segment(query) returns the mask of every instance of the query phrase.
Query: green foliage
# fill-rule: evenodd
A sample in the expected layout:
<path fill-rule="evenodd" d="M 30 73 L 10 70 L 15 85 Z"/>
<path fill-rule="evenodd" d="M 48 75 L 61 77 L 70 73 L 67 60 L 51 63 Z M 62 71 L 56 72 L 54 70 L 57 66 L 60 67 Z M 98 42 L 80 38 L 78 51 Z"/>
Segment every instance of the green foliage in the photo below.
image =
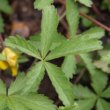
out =
<path fill-rule="evenodd" d="M 66 0 L 66 16 L 69 26 L 70 32 L 70 36 L 71 38 L 75 36 L 76 35 L 79 22 L 79 13 L 78 9 L 77 4 L 72 1 L 74 0 Z"/>
<path fill-rule="evenodd" d="M 59 107 L 59 109 L 57 110 L 80 110 L 80 109 L 77 103 L 74 103 L 72 106 L 68 107 Z"/>
<path fill-rule="evenodd" d="M 108 0 L 103 0 L 101 5 L 102 9 L 109 10 L 110 12 L 110 1 Z"/>
<path fill-rule="evenodd" d="M 92 75 L 92 82 L 91 87 L 92 85 L 93 90 L 88 89 L 88 88 L 81 85 L 77 85 L 79 86 L 75 85 L 73 86 L 74 94 L 75 98 L 79 101 L 77 101 L 79 105 L 81 110 L 91 110 L 95 105 L 97 109 L 98 110 L 109 110 L 110 104 L 104 99 L 108 99 L 109 97 L 110 87 L 109 87 L 106 89 L 105 90 L 107 83 L 107 75 L 99 71 L 96 71 L 96 74 Z M 94 90 L 95 92 L 95 93 L 93 92 Z M 99 77 L 100 75 L 100 79 Z"/>
<path fill-rule="evenodd" d="M 34 8 L 37 9 L 41 10 L 42 9 L 47 6 L 49 6 L 52 2 L 53 4 L 53 0 L 44 0 L 46 1 L 42 0 L 35 0 L 34 4 Z"/>
<path fill-rule="evenodd" d="M 44 58 L 46 55 L 51 45 L 54 33 L 57 31 L 58 21 L 58 19 L 57 12 L 53 6 L 49 6 L 49 7 L 44 8 L 43 13 L 41 14 L 43 14 L 42 18 L 42 22 L 41 26 L 42 30 L 41 35 L 41 49 L 42 57 Z"/>
<path fill-rule="evenodd" d="M 34 73 L 30 71 L 29 74 L 26 76 L 22 74 L 19 73 L 19 75 L 15 81 L 13 82 L 8 90 L 9 91 L 7 91 L 4 83 L 0 80 L 0 88 L 1 86 L 0 93 L 0 110 L 4 110 L 5 107 L 7 107 L 11 110 L 16 110 L 14 109 L 19 110 L 19 109 L 22 110 L 30 110 L 28 109 L 37 110 L 45 110 L 43 109 L 50 110 L 56 110 L 56 106 L 52 104 L 52 101 L 51 101 L 46 97 L 42 95 L 38 94 L 34 94 L 36 93 L 32 91 L 34 90 L 32 89 L 30 89 L 31 90 L 33 90 L 29 92 L 28 90 L 29 90 L 28 88 L 31 87 L 31 88 L 33 87 L 33 83 L 35 80 L 33 82 L 32 78 L 36 76 L 32 76 L 28 77 L 30 73 L 31 76 Z M 29 81 L 28 86 L 25 85 L 27 85 L 27 80 L 30 81 L 30 79 L 32 83 L 31 84 Z M 37 68 L 36 69 L 37 71 L 33 72 L 35 73 L 38 71 L 39 71 L 39 67 L 38 70 L 37 70 Z M 24 93 L 25 90 L 25 95 Z"/>
<path fill-rule="evenodd" d="M 102 49 L 101 42 L 93 38 L 89 38 L 88 36 L 83 36 L 85 37 L 79 37 L 69 40 L 64 41 L 61 45 L 52 50 L 50 54 L 46 57 L 46 60 L 51 60 L 59 57 L 66 56 L 70 54 L 70 55 L 73 54 L 79 54 L 92 51 L 99 49 Z"/>
<path fill-rule="evenodd" d="M 26 53 L 27 54 L 36 58 L 40 59 L 40 55 L 37 49 L 33 46 L 31 42 L 27 41 L 24 39 L 18 36 L 17 37 L 11 36 L 10 35 L 9 39 L 6 40 L 6 46 L 9 46 L 13 48 L 16 48 L 22 52 Z"/>
<path fill-rule="evenodd" d="M 12 9 L 8 3 L 8 0 L 0 0 L 0 11 L 1 11 L 5 13 L 10 14 L 12 13 Z"/>
<path fill-rule="evenodd" d="M 4 22 L 2 17 L 0 15 L 0 33 L 4 32 Z"/>
<path fill-rule="evenodd" d="M 52 83 L 54 86 L 58 94 L 60 99 L 63 101 L 64 105 L 69 106 L 74 103 L 73 102 L 74 97 L 72 91 L 72 85 L 71 84 L 67 79 L 64 74 L 61 70 L 61 69 L 57 67 L 52 64 L 46 63 L 45 66 L 48 73 L 49 77 L 52 82 Z"/>
<path fill-rule="evenodd" d="M 66 56 L 63 62 L 62 66 L 62 70 L 65 74 L 67 78 L 72 78 L 74 73 L 75 75 L 76 73 L 76 60 L 74 56 L 72 55 L 68 55 L 70 56 Z"/>
<path fill-rule="evenodd" d="M 11 14 L 12 13 L 12 9 L 10 5 L 8 4 L 8 0 L 0 0 L 0 12 L 6 13 L 7 14 Z M 0 33 L 4 32 L 4 21 L 1 15 L 0 16 Z"/>
<path fill-rule="evenodd" d="M 76 4 L 71 0 L 67 0 L 66 3 L 66 16 L 68 23 L 69 27 L 70 39 L 75 37 L 76 35 L 79 22 L 79 13 L 78 9 L 77 4 Z M 67 78 L 72 78 L 76 71 L 75 72 L 76 68 L 76 64 L 75 57 L 74 55 L 68 55 L 70 56 L 66 56 L 62 65 L 62 70 L 65 74 Z M 69 67 L 68 69 L 68 65 L 70 65 Z"/>
<path fill-rule="evenodd" d="M 91 7 L 92 4 L 92 0 L 76 0 L 74 1 L 79 1 L 80 3 L 85 5 L 86 6 Z"/>
<path fill-rule="evenodd" d="M 79 22 L 79 13 L 77 5 L 71 0 L 66 0 L 66 17 L 69 27 L 70 39 L 65 39 L 64 36 L 57 32 L 57 28 L 59 23 L 59 19 L 56 8 L 51 4 L 54 0 L 36 0 L 34 4 L 36 8 L 40 10 L 42 9 L 42 13 L 41 32 L 32 38 L 27 40 L 19 36 L 11 36 L 5 40 L 4 45 L 15 49 L 20 51 L 21 53 L 26 54 L 36 59 L 35 60 L 33 65 L 30 68 L 26 75 L 23 73 L 18 75 L 15 81 L 11 83 L 10 87 L 6 88 L 3 82 L 0 80 L 0 106 L 2 110 L 7 107 L 12 110 L 49 110 L 57 110 L 55 109 L 64 110 L 91 110 L 95 105 L 97 108 L 97 110 L 108 110 L 109 106 L 108 101 L 104 100 L 110 98 L 109 91 L 110 91 L 110 87 L 107 86 L 107 79 L 108 81 L 107 75 L 102 72 L 97 70 L 93 64 L 90 55 L 87 53 L 103 48 L 100 40 L 104 34 L 104 30 L 97 27 L 94 27 L 78 35 L 76 35 Z M 81 85 L 73 85 L 69 80 L 76 72 L 76 60 L 75 55 L 79 55 L 85 64 L 90 74 L 91 80 L 91 89 L 84 87 Z M 53 102 L 46 97 L 42 95 L 37 94 L 37 91 L 42 80 L 45 74 L 45 70 L 50 80 L 64 106 L 57 108 L 53 103 Z M 61 57 L 65 57 L 64 61 L 61 68 L 49 62 L 49 61 Z M 80 1 L 80 2 L 89 6 L 91 5 L 91 1 L 89 0 Z M 0 56 L 1 58 L 2 60 L 2 56 Z M 76 103 L 75 101 L 76 98 Z"/>

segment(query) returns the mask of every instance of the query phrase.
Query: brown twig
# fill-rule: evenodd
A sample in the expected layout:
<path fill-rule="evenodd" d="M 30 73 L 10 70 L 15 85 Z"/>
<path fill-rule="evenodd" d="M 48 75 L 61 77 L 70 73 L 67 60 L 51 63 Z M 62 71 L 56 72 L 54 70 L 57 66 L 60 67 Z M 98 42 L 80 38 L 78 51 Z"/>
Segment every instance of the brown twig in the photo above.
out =
<path fill-rule="evenodd" d="M 74 84 L 77 84 L 83 76 L 85 73 L 85 69 L 83 69 L 80 73 L 76 80 L 75 80 Z"/>
<path fill-rule="evenodd" d="M 86 15 L 88 14 L 80 13 L 80 16 L 82 16 L 94 23 L 96 25 L 100 27 L 109 32 L 110 32 L 110 28 L 98 21 L 90 16 Z M 57 0 L 62 4 L 65 5 L 65 1 L 61 0 Z M 96 6 L 94 6 L 92 7 L 96 9 L 94 10 L 96 10 L 99 15 L 101 13 L 97 10 Z M 60 18 L 62 18 L 60 20 L 64 18 L 65 14 L 65 11 Z"/>
<path fill-rule="evenodd" d="M 110 28 L 100 22 L 89 16 L 83 13 L 80 13 L 80 16 L 82 16 L 93 22 L 94 24 L 100 27 L 109 32 L 110 32 Z"/>

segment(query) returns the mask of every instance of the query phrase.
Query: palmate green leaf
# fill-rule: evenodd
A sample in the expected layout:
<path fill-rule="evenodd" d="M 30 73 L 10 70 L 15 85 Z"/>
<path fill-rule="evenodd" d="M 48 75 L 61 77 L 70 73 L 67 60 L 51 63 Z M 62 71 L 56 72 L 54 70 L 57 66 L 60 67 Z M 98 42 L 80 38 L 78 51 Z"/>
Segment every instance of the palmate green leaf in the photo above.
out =
<path fill-rule="evenodd" d="M 76 100 L 79 100 L 77 102 L 80 108 L 80 110 L 90 110 L 94 107 L 97 97 L 95 94 L 86 87 L 84 87 L 81 85 L 74 85 L 73 87 L 74 93 L 73 91 Z"/>
<path fill-rule="evenodd" d="M 37 9 L 42 10 L 40 9 L 46 8 L 44 7 L 51 5 L 49 4 L 53 3 L 53 0 L 35 0 L 34 4 L 34 8 Z"/>
<path fill-rule="evenodd" d="M 22 38 L 18 36 L 10 36 L 9 38 L 4 41 L 6 42 L 4 42 L 6 46 L 8 46 L 12 48 L 15 48 L 21 51 L 22 52 L 27 54 L 36 58 L 41 59 L 38 51 L 32 44 L 23 38 Z"/>
<path fill-rule="evenodd" d="M 69 81 L 65 76 L 64 74 L 59 67 L 57 67 L 54 65 L 49 63 L 45 63 L 45 66 L 48 73 L 50 79 L 57 92 L 59 97 L 62 101 L 65 106 L 71 106 L 69 105 L 73 104 L 74 98 L 73 92 L 72 85 Z"/>
<path fill-rule="evenodd" d="M 76 60 L 74 56 L 72 55 L 68 55 L 70 56 L 66 56 L 62 65 L 62 70 L 65 74 L 67 78 L 73 78 L 73 74 L 77 74 L 75 73 L 76 71 Z"/>
<path fill-rule="evenodd" d="M 105 87 L 106 87 L 108 78 L 106 74 L 102 72 L 97 70 L 95 74 L 91 76 L 92 82 L 92 84 L 91 84 L 97 94 L 101 95 Z"/>
<path fill-rule="evenodd" d="M 6 87 L 2 80 L 0 80 L 0 95 L 6 95 Z"/>
<path fill-rule="evenodd" d="M 76 35 L 79 22 L 79 13 L 77 5 L 73 0 L 66 0 L 66 16 L 69 26 L 70 32 L 69 30 L 70 34 L 70 37 L 75 37 L 75 35 Z"/>
<path fill-rule="evenodd" d="M 45 70 L 43 66 L 43 64 L 44 63 L 40 62 L 36 64 L 30 69 L 30 70 L 27 74 L 25 84 L 25 86 L 22 90 L 21 94 L 28 94 L 30 92 L 36 92 L 36 91 L 39 87 L 39 85 L 44 76 L 44 72 Z"/>
<path fill-rule="evenodd" d="M 90 54 L 80 54 L 80 56 L 86 65 L 87 68 L 91 75 L 95 74 L 96 72 L 95 66 L 93 65 L 92 58 L 91 59 Z"/>
<path fill-rule="evenodd" d="M 94 39 L 88 39 L 87 37 L 83 37 L 81 38 L 80 36 L 79 38 L 75 38 L 70 40 L 65 41 L 59 46 L 52 50 L 50 54 L 47 56 L 46 60 L 49 60 L 57 58 L 64 56 L 66 56 L 72 54 L 79 54 L 92 51 L 100 49 L 102 49 L 101 42 L 101 41 Z"/>
<path fill-rule="evenodd" d="M 97 103 L 97 110 L 110 110 L 110 103 L 109 103 L 106 101 L 102 99 L 99 99 Z"/>
<path fill-rule="evenodd" d="M 12 9 L 10 5 L 8 4 L 8 0 L 0 0 L 0 11 L 1 11 L 8 14 L 12 13 Z"/>
<path fill-rule="evenodd" d="M 54 103 L 46 97 L 42 95 L 32 94 L 33 95 L 30 94 L 28 95 L 12 95 L 7 98 L 7 106 L 12 110 L 31 110 L 29 109 L 34 110 L 56 110 L 56 106 L 52 104 Z"/>
<path fill-rule="evenodd" d="M 20 94 L 19 93 L 25 86 L 26 78 L 24 77 L 26 77 L 24 73 L 19 73 L 15 81 L 12 82 L 9 89 L 8 90 L 8 95 L 16 94 Z"/>
<path fill-rule="evenodd" d="M 86 6 L 91 7 L 92 5 L 92 0 L 75 0 L 78 1 Z"/>
<path fill-rule="evenodd" d="M 105 98 L 110 98 L 110 87 L 109 87 L 100 95 Z"/>
<path fill-rule="evenodd" d="M 42 14 L 42 18 L 41 31 L 42 29 L 41 34 L 41 47 L 42 45 L 41 50 L 42 56 L 45 57 L 50 48 L 50 47 L 52 43 L 53 35 L 56 33 L 59 20 L 57 13 L 57 11 L 54 6 L 49 6 L 44 8 L 42 13 L 43 15 Z"/>
<path fill-rule="evenodd" d="M 2 17 L 0 15 L 0 33 L 4 32 L 4 22 Z"/>
<path fill-rule="evenodd" d="M 76 99 L 86 99 L 91 98 L 89 99 L 94 98 L 96 97 L 94 93 L 90 91 L 87 87 L 83 87 L 82 85 L 73 85 L 73 92 Z"/>
<path fill-rule="evenodd" d="M 94 99 L 91 98 L 89 99 L 79 100 L 78 102 L 80 109 L 81 110 L 92 110 L 92 108 L 93 108 L 96 101 L 96 99 L 92 98 Z"/>

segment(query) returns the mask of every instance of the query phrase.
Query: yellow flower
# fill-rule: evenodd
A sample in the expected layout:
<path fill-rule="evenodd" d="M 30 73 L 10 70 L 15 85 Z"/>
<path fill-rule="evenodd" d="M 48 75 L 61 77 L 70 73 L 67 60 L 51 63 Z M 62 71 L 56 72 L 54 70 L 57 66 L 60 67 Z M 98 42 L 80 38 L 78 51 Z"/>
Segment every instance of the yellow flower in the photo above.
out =
<path fill-rule="evenodd" d="M 6 60 L 4 61 L 0 61 L 0 69 L 5 70 L 9 68 L 10 68 L 11 72 L 12 72 L 12 76 L 16 76 L 17 74 L 17 70 L 18 70 L 17 66 L 17 62 L 18 56 L 14 51 L 9 48 L 5 48 L 2 52 L 2 53 L 6 58 Z"/>

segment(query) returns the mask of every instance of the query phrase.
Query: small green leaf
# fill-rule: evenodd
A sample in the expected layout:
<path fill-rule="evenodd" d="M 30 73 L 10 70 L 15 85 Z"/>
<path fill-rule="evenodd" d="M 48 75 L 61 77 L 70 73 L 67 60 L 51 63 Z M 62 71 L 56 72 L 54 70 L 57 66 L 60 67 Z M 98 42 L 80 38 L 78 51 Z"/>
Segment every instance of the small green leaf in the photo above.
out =
<path fill-rule="evenodd" d="M 71 106 L 69 105 L 73 104 L 74 98 L 73 92 L 72 85 L 69 81 L 65 76 L 63 72 L 62 73 L 61 69 L 52 64 L 48 63 L 45 63 L 45 66 L 48 73 L 50 79 L 57 92 L 59 96 L 59 97 L 62 101 L 65 106 Z"/>
<path fill-rule="evenodd" d="M 41 10 L 42 9 L 46 7 L 47 6 L 51 5 L 52 2 L 53 4 L 53 0 L 35 0 L 34 4 L 34 8 L 37 9 Z"/>
<path fill-rule="evenodd" d="M 92 4 L 92 0 L 76 0 L 78 1 L 86 6 L 91 7 L 93 3 Z"/>
<path fill-rule="evenodd" d="M 59 109 L 57 110 L 80 110 L 80 108 L 78 104 L 76 103 L 75 102 L 72 106 L 66 107 L 59 107 Z"/>
<path fill-rule="evenodd" d="M 106 101 L 102 99 L 99 99 L 97 103 L 97 110 L 110 110 L 110 103 L 109 103 Z"/>
<path fill-rule="evenodd" d="M 74 56 L 72 55 L 68 55 L 70 56 L 66 56 L 62 65 L 62 70 L 65 74 L 67 78 L 73 78 L 73 74 L 76 74 L 76 60 Z"/>
<path fill-rule="evenodd" d="M 95 74 L 96 72 L 95 66 L 93 65 L 92 58 L 91 59 L 90 54 L 80 54 L 80 56 L 86 65 L 86 66 L 89 71 L 91 75 Z"/>
<path fill-rule="evenodd" d="M 50 48 L 50 47 L 52 43 L 53 35 L 56 33 L 59 20 L 58 17 L 57 12 L 54 6 L 47 6 L 49 7 L 45 7 L 43 10 L 42 20 L 41 29 L 42 30 L 41 33 L 41 47 L 42 45 L 41 50 L 42 56 L 45 57 Z"/>
<path fill-rule="evenodd" d="M 12 9 L 10 5 L 8 4 L 8 0 L 0 0 L 0 11 L 5 12 L 3 13 L 11 14 L 12 13 Z"/>
<path fill-rule="evenodd" d="M 100 95 L 105 98 L 110 98 L 110 87 L 109 87 Z"/>
<path fill-rule="evenodd" d="M 31 43 L 24 39 L 20 37 L 16 36 L 10 36 L 9 38 L 5 40 L 5 45 L 10 47 L 13 48 L 20 50 L 22 52 L 27 54 L 36 58 L 41 59 L 38 51 Z"/>
<path fill-rule="evenodd" d="M 69 25 L 70 33 L 70 37 L 75 37 L 75 35 L 76 35 L 79 22 L 79 13 L 77 5 L 73 0 L 66 0 L 66 17 Z"/>
<path fill-rule="evenodd" d="M 43 64 L 44 63 L 40 62 L 36 64 L 30 69 L 30 70 L 27 74 L 25 84 L 25 86 L 22 90 L 22 94 L 28 94 L 30 92 L 36 92 L 36 91 L 38 88 L 40 83 L 44 76 L 44 69 Z"/>
<path fill-rule="evenodd" d="M 108 78 L 106 74 L 102 72 L 97 70 L 96 73 L 91 76 L 92 80 L 92 84 L 91 84 L 97 94 L 101 95 L 101 94 L 103 91 L 107 84 L 107 82 Z"/>

